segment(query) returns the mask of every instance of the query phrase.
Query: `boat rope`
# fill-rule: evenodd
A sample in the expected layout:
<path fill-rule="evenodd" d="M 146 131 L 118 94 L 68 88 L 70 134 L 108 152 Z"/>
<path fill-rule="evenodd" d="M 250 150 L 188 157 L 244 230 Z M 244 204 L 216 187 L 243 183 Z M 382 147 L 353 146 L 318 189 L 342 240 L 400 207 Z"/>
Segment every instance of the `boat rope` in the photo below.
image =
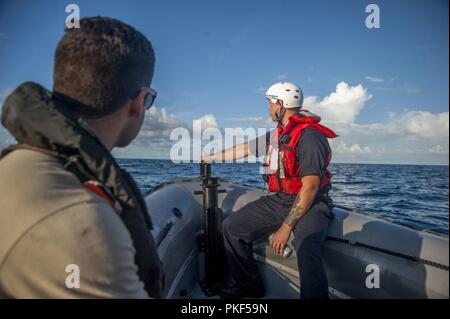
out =
<path fill-rule="evenodd" d="M 329 236 L 327 236 L 327 239 L 334 241 L 345 243 L 356 246 L 361 247 L 380 252 L 391 255 L 397 257 L 403 258 L 410 261 L 419 263 L 427 265 L 444 270 L 449 271 L 449 266 L 445 265 L 418 257 L 412 256 L 397 252 L 373 246 L 355 241 Z"/>

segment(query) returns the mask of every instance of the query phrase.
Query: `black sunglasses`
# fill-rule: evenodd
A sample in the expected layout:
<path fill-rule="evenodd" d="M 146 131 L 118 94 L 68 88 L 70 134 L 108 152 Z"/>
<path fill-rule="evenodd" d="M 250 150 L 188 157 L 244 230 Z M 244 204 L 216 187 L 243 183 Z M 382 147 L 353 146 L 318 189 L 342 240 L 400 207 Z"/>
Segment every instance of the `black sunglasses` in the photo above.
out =
<path fill-rule="evenodd" d="M 132 99 L 136 98 L 142 90 L 146 90 L 147 92 L 144 102 L 144 106 L 145 110 L 146 110 L 150 109 L 153 105 L 155 101 L 157 96 L 157 92 L 154 89 L 146 87 L 142 87 L 144 88 L 139 89 L 136 94 L 132 97 Z"/>
<path fill-rule="evenodd" d="M 145 110 L 151 109 L 149 108 L 152 107 L 155 101 L 157 96 L 157 92 L 153 89 L 151 88 L 147 88 L 148 92 L 144 103 Z"/>

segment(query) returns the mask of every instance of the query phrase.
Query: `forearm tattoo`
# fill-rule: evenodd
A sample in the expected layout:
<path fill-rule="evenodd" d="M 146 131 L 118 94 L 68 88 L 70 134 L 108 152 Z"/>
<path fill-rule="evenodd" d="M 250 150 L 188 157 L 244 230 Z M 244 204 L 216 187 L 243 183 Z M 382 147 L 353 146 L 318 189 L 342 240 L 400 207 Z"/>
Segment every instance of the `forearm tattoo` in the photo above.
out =
<path fill-rule="evenodd" d="M 300 193 L 299 193 L 296 198 L 294 203 L 287 217 L 285 218 L 284 223 L 285 223 L 293 228 L 294 228 L 297 223 L 304 214 L 305 213 L 304 208 L 301 204 L 300 201 Z"/>

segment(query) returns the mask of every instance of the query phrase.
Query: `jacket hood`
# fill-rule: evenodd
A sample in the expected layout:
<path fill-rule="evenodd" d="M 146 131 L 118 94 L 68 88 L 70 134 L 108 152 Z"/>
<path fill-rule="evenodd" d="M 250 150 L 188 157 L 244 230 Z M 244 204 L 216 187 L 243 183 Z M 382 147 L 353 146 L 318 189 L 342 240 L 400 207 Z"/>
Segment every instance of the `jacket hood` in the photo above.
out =
<path fill-rule="evenodd" d="M 91 133 L 82 119 L 77 119 L 71 112 L 67 105 L 53 97 L 51 92 L 36 83 L 26 82 L 17 87 L 7 98 L 4 102 L 1 119 L 4 126 L 16 139 L 19 144 L 26 144 L 55 152 L 66 161 L 80 163 L 88 175 L 100 182 L 112 192 L 122 206 L 134 207 L 138 205 L 146 212 L 145 204 L 137 203 L 136 197 L 129 195 L 139 191 L 135 185 L 130 185 L 128 173 L 120 168 L 110 153 L 95 135 Z M 148 216 L 146 221 L 150 224 Z"/>

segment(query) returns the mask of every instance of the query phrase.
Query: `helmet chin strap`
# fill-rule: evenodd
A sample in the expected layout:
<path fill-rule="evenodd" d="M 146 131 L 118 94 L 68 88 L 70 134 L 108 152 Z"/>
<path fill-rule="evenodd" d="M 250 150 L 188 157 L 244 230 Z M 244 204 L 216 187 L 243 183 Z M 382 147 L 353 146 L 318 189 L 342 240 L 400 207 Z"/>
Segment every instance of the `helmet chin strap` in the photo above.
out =
<path fill-rule="evenodd" d="M 281 106 L 280 107 L 280 113 L 276 112 L 276 117 L 278 124 L 282 125 L 282 123 L 286 110 L 286 109 Z"/>

